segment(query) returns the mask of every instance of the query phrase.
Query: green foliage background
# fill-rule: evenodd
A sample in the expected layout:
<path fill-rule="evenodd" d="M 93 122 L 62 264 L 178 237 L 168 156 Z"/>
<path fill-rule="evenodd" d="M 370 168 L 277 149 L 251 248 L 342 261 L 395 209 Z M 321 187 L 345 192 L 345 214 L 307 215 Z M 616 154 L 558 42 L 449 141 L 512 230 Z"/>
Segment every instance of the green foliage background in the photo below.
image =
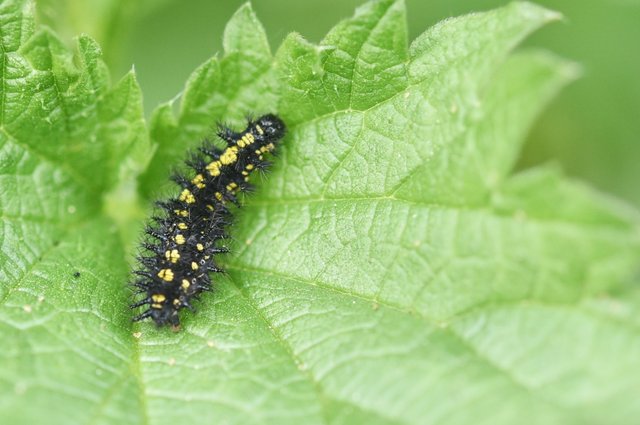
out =
<path fill-rule="evenodd" d="M 542 46 L 581 65 L 583 75 L 561 93 L 535 124 L 522 154 L 521 167 L 551 160 L 559 162 L 567 173 L 591 182 L 596 186 L 640 205 L 640 118 L 640 50 L 636 47 L 640 36 L 640 2 L 635 0 L 542 0 L 538 3 L 563 13 L 565 20 L 545 28 L 525 41 L 523 45 Z M 83 31 L 97 38 L 106 50 L 107 62 L 114 73 L 119 76 L 134 63 L 144 92 L 146 111 L 177 94 L 193 69 L 221 48 L 221 31 L 229 17 L 242 4 L 242 0 L 183 1 L 165 0 L 135 2 L 104 0 L 81 6 L 84 2 L 57 0 L 40 0 L 47 15 L 44 20 L 70 37 Z M 336 21 L 347 17 L 360 2 L 356 0 L 297 1 L 285 0 L 255 0 L 253 5 L 267 31 L 272 47 L 276 48 L 288 32 L 296 31 L 312 41 L 320 40 Z M 443 18 L 504 5 L 502 0 L 407 0 L 410 40 Z"/>
<path fill-rule="evenodd" d="M 640 415 L 640 337 L 638 271 L 640 252 L 640 215 L 637 210 L 563 174 L 559 167 L 544 165 L 517 171 L 524 138 L 541 110 L 579 74 L 577 65 L 545 50 L 518 47 L 533 32 L 561 18 L 559 14 L 529 3 L 510 3 L 484 13 L 443 21 L 424 31 L 443 16 L 410 3 L 408 16 L 403 1 L 381 0 L 364 4 L 352 18 L 335 24 L 336 14 L 351 15 L 346 3 L 257 3 L 258 17 L 249 5 L 201 3 L 199 12 L 168 1 L 40 2 L 39 18 L 56 29 L 35 25 L 28 0 L 0 2 L 1 89 L 0 104 L 0 341 L 0 423 L 177 424 L 181 423 L 272 424 L 634 424 Z M 215 295 L 204 298 L 196 316 L 185 311 L 182 331 L 176 334 L 148 323 L 132 324 L 126 287 L 130 255 L 147 203 L 170 170 L 219 118 L 240 126 L 247 111 L 278 111 L 290 129 L 269 180 L 251 197 L 234 227 L 233 253 L 223 260 L 229 275 L 219 277 Z M 561 35 L 545 29 L 528 44 L 567 46 L 566 56 L 583 61 L 585 77 L 557 101 L 533 133 L 521 167 L 567 148 L 562 166 L 632 198 L 630 177 L 621 177 L 633 156 L 625 151 L 633 118 L 596 139 L 598 127 L 630 112 L 637 98 L 631 95 L 634 57 L 588 41 L 603 35 L 587 27 L 579 40 L 571 25 L 554 23 Z M 634 3 L 603 3 L 601 16 L 587 14 L 586 22 L 606 22 L 613 10 L 631 20 Z M 637 29 L 611 23 L 605 34 L 623 39 Z M 619 109 L 593 112 L 586 104 L 601 106 L 605 95 Z M 444 6 L 452 15 L 466 11 L 463 3 Z M 79 29 L 93 34 L 105 48 L 88 36 L 70 39 Z M 589 155 L 575 159 L 590 148 L 599 172 L 592 172 Z M 591 143 L 576 137 L 587 125 Z M 131 61 L 138 64 L 139 73 L 123 71 Z M 614 168 L 600 155 L 618 155 Z M 614 68 L 629 78 L 611 79 Z M 572 23 L 573 2 L 564 11 Z M 179 99 L 158 104 L 181 90 Z M 288 29 L 306 33 L 316 44 Z M 306 25 L 296 14 L 313 17 Z M 270 40 L 258 20 L 266 21 Z"/>

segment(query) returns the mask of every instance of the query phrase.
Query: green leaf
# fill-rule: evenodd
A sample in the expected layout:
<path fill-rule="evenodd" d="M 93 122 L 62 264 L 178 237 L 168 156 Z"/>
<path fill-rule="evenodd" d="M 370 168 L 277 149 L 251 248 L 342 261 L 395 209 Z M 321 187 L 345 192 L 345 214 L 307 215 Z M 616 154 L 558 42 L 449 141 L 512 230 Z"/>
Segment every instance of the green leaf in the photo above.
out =
<path fill-rule="evenodd" d="M 190 78 L 174 113 L 174 101 L 157 108 L 148 130 L 155 145 L 152 159 L 140 104 L 140 93 L 132 73 L 110 88 L 95 42 L 81 37 L 75 60 L 51 32 L 33 29 L 32 11 L 20 1 L 2 4 L 2 87 L 0 149 L 1 178 L 0 339 L 10 342 L 0 354 L 0 416 L 6 423 L 164 423 L 497 424 L 632 424 L 640 413 L 638 363 L 640 352 L 638 261 L 640 257 L 640 213 L 547 167 L 512 174 L 526 132 L 540 110 L 577 73 L 576 66 L 543 51 L 512 51 L 529 33 L 559 16 L 538 6 L 522 2 L 441 22 L 408 45 L 403 2 L 384 0 L 367 3 L 315 45 L 292 33 L 272 58 L 263 29 L 248 4 L 239 9 L 224 31 L 224 56 L 205 62 Z M 185 312 L 179 334 L 147 323 L 131 325 L 128 308 L 126 242 L 135 236 L 134 179 L 139 173 L 142 198 L 164 190 L 167 175 L 220 119 L 239 127 L 249 113 L 279 112 L 290 129 L 272 172 L 238 214 L 233 254 L 225 259 L 228 276 L 218 279 L 215 293 L 204 296 L 196 314 Z"/>

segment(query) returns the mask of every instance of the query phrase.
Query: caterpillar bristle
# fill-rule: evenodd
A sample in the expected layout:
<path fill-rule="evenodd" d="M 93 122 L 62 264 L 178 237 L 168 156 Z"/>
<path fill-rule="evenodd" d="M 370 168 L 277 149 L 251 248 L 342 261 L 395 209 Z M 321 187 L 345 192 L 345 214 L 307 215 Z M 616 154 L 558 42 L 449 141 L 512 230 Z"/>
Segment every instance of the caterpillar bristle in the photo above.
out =
<path fill-rule="evenodd" d="M 151 310 L 146 310 L 141 314 L 137 316 L 135 316 L 132 320 L 135 322 L 143 320 L 151 316 Z"/>
<path fill-rule="evenodd" d="M 146 298 L 134 303 L 129 306 L 131 308 L 137 308 L 144 305 L 149 304 L 150 304 L 151 300 L 147 298 Z"/>
<path fill-rule="evenodd" d="M 154 279 L 154 276 L 150 273 L 146 271 L 142 270 L 134 270 L 132 273 L 140 277 L 144 277 L 149 279 L 152 280 Z"/>
<path fill-rule="evenodd" d="M 191 153 L 189 158 L 185 161 L 186 165 L 192 169 L 197 170 L 203 169 L 206 165 L 206 161 L 195 153 Z"/>
<path fill-rule="evenodd" d="M 207 141 L 202 146 L 198 148 L 198 151 L 212 159 L 218 159 L 223 151 L 215 146 L 211 144 Z"/>
<path fill-rule="evenodd" d="M 147 235 L 151 237 L 160 241 L 165 241 L 168 237 L 162 233 L 161 230 L 150 226 L 147 226 L 144 231 Z"/>
<path fill-rule="evenodd" d="M 183 188 L 187 188 L 188 187 L 190 183 L 188 179 L 180 172 L 175 171 L 177 172 L 173 172 L 170 176 L 170 179 L 179 186 Z"/>
<path fill-rule="evenodd" d="M 237 140 L 241 137 L 241 133 L 237 133 L 233 131 L 227 126 L 222 123 L 218 124 L 217 136 L 221 139 L 226 142 L 229 147 L 235 144 Z M 248 128 L 252 126 L 252 124 L 249 120 L 248 124 Z"/>

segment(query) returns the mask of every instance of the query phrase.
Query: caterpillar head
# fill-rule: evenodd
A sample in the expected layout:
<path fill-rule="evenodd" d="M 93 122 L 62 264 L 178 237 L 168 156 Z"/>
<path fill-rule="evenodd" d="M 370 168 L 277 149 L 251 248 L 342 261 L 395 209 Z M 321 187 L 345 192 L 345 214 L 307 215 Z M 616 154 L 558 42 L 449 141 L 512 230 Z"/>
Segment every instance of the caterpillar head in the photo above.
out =
<path fill-rule="evenodd" d="M 255 121 L 256 129 L 260 128 L 264 132 L 261 135 L 265 140 L 266 143 L 274 142 L 282 138 L 286 132 L 286 128 L 284 123 L 281 119 L 271 113 L 266 115 L 262 116 Z"/>

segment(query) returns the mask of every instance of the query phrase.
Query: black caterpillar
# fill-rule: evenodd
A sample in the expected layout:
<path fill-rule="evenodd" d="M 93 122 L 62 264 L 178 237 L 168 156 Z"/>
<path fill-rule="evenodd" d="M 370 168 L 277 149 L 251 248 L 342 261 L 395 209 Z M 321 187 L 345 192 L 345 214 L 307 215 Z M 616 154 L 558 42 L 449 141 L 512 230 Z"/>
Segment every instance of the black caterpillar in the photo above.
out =
<path fill-rule="evenodd" d="M 219 149 L 206 140 L 199 150 L 200 154 L 193 154 L 186 163 L 194 171 L 191 177 L 178 173 L 171 177 L 182 189 L 179 197 L 156 203 L 165 213 L 152 218 L 153 223 L 145 228 L 146 237 L 142 245 L 146 253 L 137 257 L 140 267 L 132 273 L 137 276 L 133 284 L 137 289 L 137 295 L 144 294 L 144 298 L 132 304 L 131 309 L 146 305 L 150 307 L 132 320 L 139 321 L 150 317 L 158 325 L 179 326 L 179 310 L 185 307 L 192 309 L 192 300 L 198 299 L 202 292 L 211 290 L 210 272 L 223 272 L 215 263 L 215 255 L 229 251 L 226 247 L 218 246 L 218 241 L 227 237 L 226 228 L 233 220 L 228 206 L 229 202 L 238 205 L 236 194 L 240 191 L 248 191 L 253 188 L 248 182 L 252 171 L 266 169 L 271 164 L 263 159 L 263 155 L 274 151 L 279 140 L 284 136 L 285 126 L 281 119 L 270 114 L 248 122 L 247 128 L 239 134 L 226 127 L 219 127 L 218 136 L 227 143 L 226 149 Z"/>

